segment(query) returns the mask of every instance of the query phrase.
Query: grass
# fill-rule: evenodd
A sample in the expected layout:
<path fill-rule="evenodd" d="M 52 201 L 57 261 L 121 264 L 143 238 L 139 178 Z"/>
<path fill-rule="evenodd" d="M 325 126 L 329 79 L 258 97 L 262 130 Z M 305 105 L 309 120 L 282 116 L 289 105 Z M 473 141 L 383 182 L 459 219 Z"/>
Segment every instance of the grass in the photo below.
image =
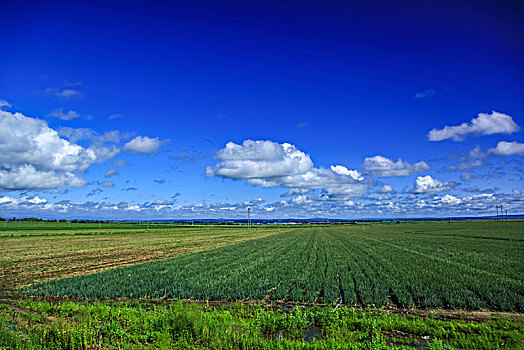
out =
<path fill-rule="evenodd" d="M 524 271 L 524 222 L 512 222 L 510 227 L 496 223 L 455 223 L 451 225 L 443 222 L 393 225 L 343 226 L 303 228 L 259 239 L 153 262 L 40 284 L 22 290 L 22 294 L 43 296 L 50 295 L 86 298 L 99 297 L 162 297 L 207 300 L 282 300 L 306 302 L 335 303 L 342 299 L 345 304 L 369 306 L 374 305 L 383 306 L 393 304 L 399 307 L 441 308 L 478 310 L 487 308 L 497 310 L 524 311 L 524 280 L 521 272 Z"/>
<path fill-rule="evenodd" d="M 147 261 L 171 257 L 196 251 L 214 248 L 247 240 L 264 237 L 278 233 L 278 228 L 260 228 L 248 230 L 244 228 L 220 226 L 151 226 L 148 230 L 146 225 L 116 224 L 105 228 L 99 229 L 97 224 L 72 224 L 69 228 L 67 223 L 28 223 L 8 222 L 4 231 L 0 222 L 0 244 L 2 251 L 0 258 L 0 297 L 14 295 L 19 288 L 36 282 L 86 274 Z"/>
<path fill-rule="evenodd" d="M 266 307 L 236 303 L 219 306 L 177 301 L 171 302 L 125 301 L 70 301 L 50 302 L 26 299 L 15 302 L 11 305 L 0 305 L 0 348 L 33 349 L 135 349 L 147 348 L 158 349 L 186 348 L 217 349 L 405 349 L 412 347 L 434 349 L 496 349 L 500 348 L 517 349 L 524 347 L 524 321 L 500 318 L 474 322 L 467 319 L 443 320 L 435 317 L 403 316 L 386 311 L 365 311 L 342 308 L 335 310 L 330 307 Z"/>
<path fill-rule="evenodd" d="M 480 286 L 514 285 L 498 295 L 523 296 L 524 221 L 508 222 L 416 222 L 321 226 L 299 226 L 295 230 L 272 227 L 251 229 L 214 226 L 150 226 L 127 224 L 103 224 L 47 223 L 7 223 L 5 229 L 0 226 L 0 349 L 269 349 L 477 349 L 524 349 L 524 318 L 522 314 L 484 311 L 402 308 L 392 307 L 390 298 L 386 307 L 365 307 L 344 305 L 335 310 L 333 305 L 290 303 L 293 289 L 303 296 L 310 295 L 301 287 L 312 282 L 325 287 L 330 272 L 338 270 L 347 259 L 365 273 L 354 280 L 363 287 L 381 276 L 383 282 L 367 296 L 374 297 L 392 283 L 403 280 L 408 289 L 418 281 L 405 274 L 416 270 L 429 287 L 436 288 L 431 283 L 443 271 L 452 271 L 448 286 L 432 294 L 439 297 L 471 282 L 471 278 L 482 277 Z M 258 289 L 257 276 L 275 266 L 278 272 L 266 274 L 272 282 L 292 281 L 292 288 L 262 288 L 266 301 L 217 302 L 172 300 L 163 298 L 129 298 L 119 299 L 28 297 L 17 295 L 17 289 L 35 282 L 65 283 L 63 277 L 77 276 L 73 281 L 114 273 L 123 267 L 127 278 L 129 269 L 135 271 L 156 265 L 188 272 L 182 283 L 189 285 L 205 275 L 213 285 L 231 285 L 232 276 L 241 272 L 243 278 L 234 280 L 242 288 Z M 316 302 L 323 301 L 330 288 L 311 289 Z M 193 271 L 203 257 L 216 259 L 212 263 Z M 244 270 L 255 258 L 265 262 Z M 339 249 L 338 260 L 325 254 Z M 335 279 L 333 286 L 344 285 L 345 278 Z M 351 293 L 349 288 L 343 299 L 348 301 Z M 416 290 L 410 290 L 409 296 L 416 296 Z"/>

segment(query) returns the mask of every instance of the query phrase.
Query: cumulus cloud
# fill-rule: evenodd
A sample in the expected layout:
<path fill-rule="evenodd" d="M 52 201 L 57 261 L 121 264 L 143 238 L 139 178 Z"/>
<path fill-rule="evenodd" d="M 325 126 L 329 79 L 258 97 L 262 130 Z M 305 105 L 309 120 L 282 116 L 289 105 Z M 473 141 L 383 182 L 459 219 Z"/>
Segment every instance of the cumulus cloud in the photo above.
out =
<path fill-rule="evenodd" d="M 60 200 L 54 203 L 48 201 L 44 198 L 22 195 L 18 198 L 0 195 L 0 210 L 4 216 L 17 216 L 22 210 L 26 215 L 36 217 L 41 216 L 61 218 L 67 217 L 116 218 L 136 219 L 141 217 L 150 219 L 171 217 L 184 218 L 245 218 L 246 208 L 251 207 L 254 218 L 327 218 L 348 219 L 358 217 L 381 217 L 390 218 L 424 216 L 443 217 L 463 215 L 469 216 L 492 215 L 494 206 L 503 204 L 509 213 L 521 213 L 524 206 L 524 192 L 517 190 L 510 193 L 485 193 L 460 197 L 454 194 L 427 196 L 421 199 L 414 195 L 408 195 L 403 198 L 390 199 L 385 197 L 381 199 L 333 201 L 328 200 L 322 195 L 300 195 L 292 198 L 271 203 L 267 203 L 260 198 L 237 203 L 220 202 L 207 204 L 201 203 L 178 205 L 174 195 L 171 199 L 129 203 L 124 201 L 115 202 L 97 201 L 88 201 L 81 203 L 76 203 L 69 200 Z"/>
<path fill-rule="evenodd" d="M 393 191 L 393 187 L 390 185 L 386 185 L 388 184 L 384 185 L 383 184 L 383 188 L 382 186 L 378 191 L 378 193 L 389 193 Z"/>
<path fill-rule="evenodd" d="M 101 185 L 104 187 L 114 187 L 114 182 L 112 181 L 101 181 L 100 184 Z"/>
<path fill-rule="evenodd" d="M 484 166 L 486 158 L 488 158 L 488 154 L 482 150 L 480 146 L 476 146 L 476 147 L 470 150 L 467 156 L 460 157 L 460 161 L 456 164 L 444 168 L 440 171 L 452 171 L 461 170 L 461 171 L 470 169 L 482 166 Z"/>
<path fill-rule="evenodd" d="M 14 198 L 7 196 L 4 196 L 0 197 L 0 205 L 4 205 L 8 204 L 13 205 L 18 205 L 26 203 L 27 204 L 39 205 L 42 204 L 47 203 L 47 199 L 40 198 L 37 196 L 33 197 L 23 196 L 19 198 Z"/>
<path fill-rule="evenodd" d="M 433 129 L 427 134 L 429 141 L 439 141 L 447 139 L 451 139 L 455 141 L 463 141 L 468 134 L 481 135 L 489 135 L 501 133 L 510 134 L 519 131 L 520 127 L 513 121 L 512 117 L 506 114 L 494 111 L 490 114 L 486 113 L 479 113 L 477 118 L 473 118 L 470 123 L 463 123 L 458 126 L 446 126 L 442 129 Z"/>
<path fill-rule="evenodd" d="M 81 140 L 90 140 L 92 144 L 90 148 L 94 151 L 99 161 L 103 161 L 111 159 L 120 153 L 120 147 L 116 146 L 120 141 L 120 132 L 116 130 L 107 132 L 103 134 L 99 134 L 91 129 L 83 128 L 79 128 L 61 127 L 59 130 L 59 135 L 67 138 L 74 143 Z M 108 144 L 113 143 L 115 144 Z"/>
<path fill-rule="evenodd" d="M 299 194 L 303 194 L 307 193 L 311 191 L 311 189 L 303 188 L 291 188 L 286 192 L 280 195 L 280 197 L 290 197 Z"/>
<path fill-rule="evenodd" d="M 456 205 L 462 203 L 462 200 L 454 196 L 448 194 L 442 197 L 438 197 L 434 200 L 438 202 L 439 201 L 445 204 Z"/>
<path fill-rule="evenodd" d="M 46 189 L 58 187 L 80 187 L 86 184 L 79 173 L 86 171 L 92 163 L 98 161 L 96 153 L 91 149 L 86 149 L 61 138 L 56 131 L 48 127 L 45 121 L 27 117 L 18 112 L 14 114 L 4 111 L 0 111 L 0 188 L 13 190 L 20 189 Z"/>
<path fill-rule="evenodd" d="M 327 197 L 332 200 L 361 195 L 367 191 L 369 184 L 358 171 L 348 169 L 339 165 L 333 166 L 329 169 L 315 168 L 308 154 L 304 153 L 291 144 L 287 143 L 280 144 L 272 141 L 260 141 L 246 140 L 240 145 L 230 142 L 216 154 L 217 165 L 207 167 L 206 172 L 207 176 L 217 176 L 237 180 L 246 180 L 250 185 L 265 187 L 273 187 L 282 186 L 292 189 L 294 193 L 303 193 L 313 190 L 321 190 L 325 192 Z"/>
<path fill-rule="evenodd" d="M 335 166 L 331 166 L 331 170 L 335 173 L 339 174 L 340 175 L 344 175 L 349 176 L 356 180 L 360 181 L 364 180 L 361 173 L 358 171 L 354 170 L 350 170 L 343 166 L 339 165 Z"/>
<path fill-rule="evenodd" d="M 292 145 L 288 143 L 279 144 L 271 141 L 259 141 L 245 140 L 242 145 L 238 145 L 232 142 L 228 142 L 225 148 L 221 149 L 215 157 L 219 162 L 216 166 L 207 168 L 206 173 L 210 175 L 218 176 L 235 179 L 270 179 L 276 177 L 304 174 L 313 169 L 313 164 L 309 156 Z"/>
<path fill-rule="evenodd" d="M 38 190 L 55 188 L 60 187 L 69 187 L 74 188 L 83 187 L 88 184 L 80 175 L 65 171 L 58 171 L 38 169 L 34 166 L 29 164 L 6 167 L 6 169 L 0 169 L 0 190 Z"/>
<path fill-rule="evenodd" d="M 49 189 L 61 187 L 82 187 L 87 184 L 81 175 L 94 163 L 101 162 L 114 156 L 117 152 L 112 148 L 94 147 L 86 148 L 62 138 L 56 130 L 50 128 L 45 121 L 33 118 L 27 117 L 20 113 L 12 113 L 0 110 L 0 190 L 22 190 L 27 189 L 36 190 Z"/>
<path fill-rule="evenodd" d="M 415 99 L 419 99 L 429 97 L 434 95 L 436 91 L 432 89 L 427 89 L 427 90 L 420 92 L 416 93 L 414 97 Z"/>
<path fill-rule="evenodd" d="M 500 141 L 495 148 L 491 149 L 487 152 L 493 155 L 500 156 L 523 155 L 524 155 L 524 143 L 520 143 L 515 141 L 513 142 Z"/>
<path fill-rule="evenodd" d="M 144 154 L 153 153 L 157 151 L 162 145 L 168 143 L 170 140 L 159 140 L 159 138 L 152 138 L 145 136 L 138 136 L 133 139 L 125 144 L 123 148 L 126 151 L 131 153 Z"/>
<path fill-rule="evenodd" d="M 431 194 L 446 191 L 453 189 L 457 184 L 453 182 L 443 182 L 433 178 L 429 175 L 424 176 L 418 176 L 417 178 L 412 192 L 422 194 Z"/>
<path fill-rule="evenodd" d="M 413 174 L 427 171 L 431 168 L 427 163 L 423 161 L 413 164 L 407 162 L 400 159 L 395 162 L 388 158 L 378 155 L 377 156 L 365 158 L 365 160 L 362 166 L 369 175 L 379 177 L 395 177 L 412 175 Z"/>

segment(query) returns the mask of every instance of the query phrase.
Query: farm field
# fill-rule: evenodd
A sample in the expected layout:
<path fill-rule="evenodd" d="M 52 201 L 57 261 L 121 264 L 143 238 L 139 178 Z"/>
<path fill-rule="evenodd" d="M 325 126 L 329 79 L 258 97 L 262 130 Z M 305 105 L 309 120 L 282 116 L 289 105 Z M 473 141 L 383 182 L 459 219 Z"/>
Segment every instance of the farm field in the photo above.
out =
<path fill-rule="evenodd" d="M 208 300 L 267 300 L 335 304 L 341 301 L 347 305 L 460 309 L 475 310 L 484 309 L 514 311 L 524 311 L 524 222 L 421 222 L 321 227 L 303 227 L 263 238 L 241 242 L 236 244 L 127 267 L 108 270 L 100 273 L 47 282 L 22 289 L 21 293 L 27 295 L 86 298 L 121 297 L 146 298 L 174 298 Z"/>
<path fill-rule="evenodd" d="M 80 275 L 167 257 L 171 257 L 195 251 L 209 249 L 250 239 L 265 237 L 280 232 L 275 228 L 267 228 L 253 229 L 248 231 L 243 228 L 222 226 L 192 226 L 129 224 L 114 223 L 110 224 L 78 223 L 0 222 L 0 297 L 14 295 L 19 288 L 35 282 Z"/>
<path fill-rule="evenodd" d="M 343 225 L 301 225 L 282 227 L 269 226 L 252 228 L 227 226 L 115 225 L 48 223 L 7 223 L 5 228 L 0 227 L 1 267 L 0 324 L 0 349 L 173 349 L 253 349 L 477 349 L 524 349 L 523 282 L 524 222 L 414 222 Z"/>

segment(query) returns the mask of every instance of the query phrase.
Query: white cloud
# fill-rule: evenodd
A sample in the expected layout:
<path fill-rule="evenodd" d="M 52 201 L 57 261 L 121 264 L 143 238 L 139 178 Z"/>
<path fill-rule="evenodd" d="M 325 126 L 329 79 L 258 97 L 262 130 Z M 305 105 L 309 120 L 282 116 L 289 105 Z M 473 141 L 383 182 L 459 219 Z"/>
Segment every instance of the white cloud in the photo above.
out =
<path fill-rule="evenodd" d="M 393 177 L 406 176 L 421 172 L 429 171 L 430 167 L 427 163 L 423 161 L 413 164 L 407 162 L 400 159 L 395 162 L 388 158 L 378 155 L 377 156 L 366 158 L 362 166 L 369 175 L 380 177 Z"/>
<path fill-rule="evenodd" d="M 78 90 L 70 88 L 65 89 L 51 88 L 47 88 L 46 90 L 45 88 L 45 93 L 53 95 L 62 98 L 81 98 L 84 96 L 82 92 Z"/>
<path fill-rule="evenodd" d="M 146 154 L 155 152 L 164 144 L 168 143 L 170 140 L 159 140 L 159 138 L 152 138 L 145 136 L 138 136 L 133 139 L 124 145 L 123 149 L 131 153 Z"/>
<path fill-rule="evenodd" d="M 116 175 L 120 174 L 119 173 L 118 169 L 117 168 L 114 168 L 107 170 L 104 176 L 106 177 L 110 177 Z"/>
<path fill-rule="evenodd" d="M 245 140 L 242 145 L 238 145 L 232 142 L 228 142 L 225 148 L 221 149 L 215 157 L 220 162 L 216 166 L 207 168 L 206 173 L 210 175 L 218 176 L 235 179 L 252 179 L 265 178 L 270 179 L 276 177 L 304 174 L 313 169 L 313 164 L 309 156 L 292 145 L 288 143 L 280 144 L 269 141 L 259 141 Z"/>
<path fill-rule="evenodd" d="M 427 89 L 427 90 L 420 92 L 416 93 L 414 97 L 415 99 L 419 99 L 429 97 L 434 95 L 436 91 L 432 89 Z"/>
<path fill-rule="evenodd" d="M 448 194 L 446 195 L 437 199 L 438 200 L 445 204 L 456 205 L 462 203 L 462 200 L 454 196 Z"/>
<path fill-rule="evenodd" d="M 367 191 L 369 185 L 358 171 L 348 169 L 339 165 L 330 167 L 332 169 L 315 168 L 308 154 L 304 153 L 291 144 L 287 143 L 280 144 L 272 141 L 260 141 L 246 140 L 240 146 L 232 142 L 227 143 L 226 147 L 220 150 L 215 157 L 218 161 L 217 165 L 207 167 L 206 172 L 207 176 L 217 176 L 237 180 L 246 180 L 250 185 L 265 187 L 273 187 L 282 186 L 292 189 L 287 195 L 307 192 L 313 190 L 321 190 L 325 191 L 329 199 L 338 199 L 361 195 Z"/>
<path fill-rule="evenodd" d="M 286 192 L 280 195 L 282 197 L 290 197 L 299 194 L 303 194 L 307 193 L 311 191 L 311 189 L 303 188 L 291 188 Z"/>
<path fill-rule="evenodd" d="M 0 108 L 5 107 L 6 107 L 10 108 L 11 106 L 11 104 L 5 100 L 1 99 L 0 100 Z"/>
<path fill-rule="evenodd" d="M 59 130 L 59 135 L 67 138 L 74 143 L 80 140 L 89 140 L 93 143 L 90 148 L 95 152 L 98 161 L 105 161 L 113 158 L 120 153 L 120 148 L 114 145 L 109 145 L 106 143 L 114 143 L 118 144 L 120 141 L 120 132 L 116 130 L 107 132 L 101 135 L 91 129 L 83 128 L 79 128 L 61 127 Z"/>
<path fill-rule="evenodd" d="M 67 98 L 76 97 L 83 97 L 83 95 L 80 91 L 72 89 L 63 89 L 65 90 L 60 90 L 56 92 L 55 93 L 56 96 L 61 97 Z"/>
<path fill-rule="evenodd" d="M 31 204 L 34 205 L 38 205 L 42 204 L 47 203 L 47 199 L 40 198 L 37 196 L 33 197 L 23 196 L 19 198 L 14 198 L 7 196 L 3 196 L 1 197 L 0 198 L 0 205 L 2 204 L 19 205 L 23 203 Z"/>
<path fill-rule="evenodd" d="M 47 170 L 41 170 L 36 168 L 32 165 L 22 165 L 20 166 L 13 166 L 9 168 L 0 170 L 0 190 L 24 190 L 28 189 L 35 190 L 48 189 L 60 187 L 68 187 L 73 188 L 86 186 L 87 182 L 79 175 L 70 172 L 66 172 Z"/>
<path fill-rule="evenodd" d="M 64 113 L 63 108 L 59 108 L 61 109 L 57 109 L 52 112 L 48 114 L 48 116 L 53 117 L 55 117 L 64 120 L 70 120 L 79 118 L 81 116 L 75 111 L 73 111 L 71 110 L 66 113 Z"/>
<path fill-rule="evenodd" d="M 221 202 L 215 203 L 177 204 L 176 199 L 158 200 L 130 203 L 123 201 L 118 202 L 90 201 L 79 203 L 63 200 L 53 203 L 43 198 L 23 195 L 18 198 L 0 195 L 0 210 L 3 216 L 23 216 L 66 218 L 82 217 L 98 219 L 103 218 L 115 219 L 162 218 L 170 217 L 185 218 L 245 218 L 247 206 L 251 207 L 253 218 L 326 218 L 349 219 L 363 217 L 379 217 L 390 218 L 423 216 L 428 217 L 470 216 L 493 215 L 493 206 L 503 204 L 510 214 L 522 213 L 524 206 L 524 195 L 522 191 L 515 190 L 510 193 L 479 194 L 461 197 L 452 194 L 429 196 L 420 201 L 415 195 L 408 195 L 403 198 L 355 201 L 351 200 L 341 201 L 332 201 L 321 195 L 298 196 L 285 201 L 266 203 L 260 198 L 249 201 L 234 203 Z"/>
<path fill-rule="evenodd" d="M 520 143 L 515 141 L 513 142 L 500 141 L 495 148 L 489 149 L 488 153 L 498 156 L 523 155 L 524 155 L 524 143 Z"/>
<path fill-rule="evenodd" d="M 88 140 L 92 138 L 92 137 L 97 134 L 92 130 L 87 128 L 78 128 L 64 127 L 60 127 L 58 131 L 60 136 L 63 136 L 67 138 L 72 142 L 75 143 L 80 140 Z"/>
<path fill-rule="evenodd" d="M 489 135 L 501 133 L 511 134 L 520 130 L 520 128 L 513 120 L 511 116 L 494 111 L 490 114 L 486 113 L 479 113 L 477 118 L 473 118 L 470 123 L 463 123 L 458 126 L 446 126 L 440 130 L 435 128 L 430 131 L 427 136 L 430 141 L 439 141 L 447 139 L 451 139 L 455 141 L 463 141 L 467 135 L 471 134 L 480 135 Z"/>
<path fill-rule="evenodd" d="M 387 184 L 382 187 L 382 188 L 378 190 L 378 193 L 388 193 L 393 191 L 393 187 L 391 185 L 387 185 Z"/>
<path fill-rule="evenodd" d="M 94 163 L 103 161 L 111 157 L 111 152 L 104 152 L 99 148 L 86 148 L 61 138 L 56 130 L 50 129 L 45 121 L 24 116 L 20 113 L 12 113 L 0 110 L 0 189 L 8 190 L 41 189 L 48 189 L 60 187 L 81 187 L 86 185 L 86 181 L 82 178 L 82 174 Z"/>
<path fill-rule="evenodd" d="M 450 182 L 442 182 L 438 180 L 433 178 L 429 175 L 424 176 L 419 176 L 417 177 L 413 191 L 414 193 L 427 194 L 431 194 L 446 191 L 453 189 L 456 185 L 456 183 Z"/>
<path fill-rule="evenodd" d="M 364 179 L 359 171 L 353 170 L 348 170 L 346 167 L 339 165 L 335 166 L 331 166 L 331 170 L 336 173 L 340 175 L 344 175 L 349 176 L 356 180 L 361 181 Z"/>

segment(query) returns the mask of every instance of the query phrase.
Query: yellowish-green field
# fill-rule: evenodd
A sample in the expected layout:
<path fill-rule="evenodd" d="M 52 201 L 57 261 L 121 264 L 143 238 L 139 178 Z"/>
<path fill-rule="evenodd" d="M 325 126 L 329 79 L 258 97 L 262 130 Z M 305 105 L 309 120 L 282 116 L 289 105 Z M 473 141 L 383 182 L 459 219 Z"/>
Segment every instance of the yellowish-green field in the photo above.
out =
<path fill-rule="evenodd" d="M 25 223 L 19 224 L 10 222 L 6 228 L 0 226 L 0 296 L 13 295 L 19 288 L 35 282 L 86 274 L 129 265 L 233 244 L 247 240 L 261 238 L 279 233 L 280 228 L 272 227 L 247 229 L 246 227 L 232 226 L 184 226 L 150 225 L 149 229 L 144 225 L 115 225 L 98 228 L 98 224 L 73 224 L 37 223 Z"/>

